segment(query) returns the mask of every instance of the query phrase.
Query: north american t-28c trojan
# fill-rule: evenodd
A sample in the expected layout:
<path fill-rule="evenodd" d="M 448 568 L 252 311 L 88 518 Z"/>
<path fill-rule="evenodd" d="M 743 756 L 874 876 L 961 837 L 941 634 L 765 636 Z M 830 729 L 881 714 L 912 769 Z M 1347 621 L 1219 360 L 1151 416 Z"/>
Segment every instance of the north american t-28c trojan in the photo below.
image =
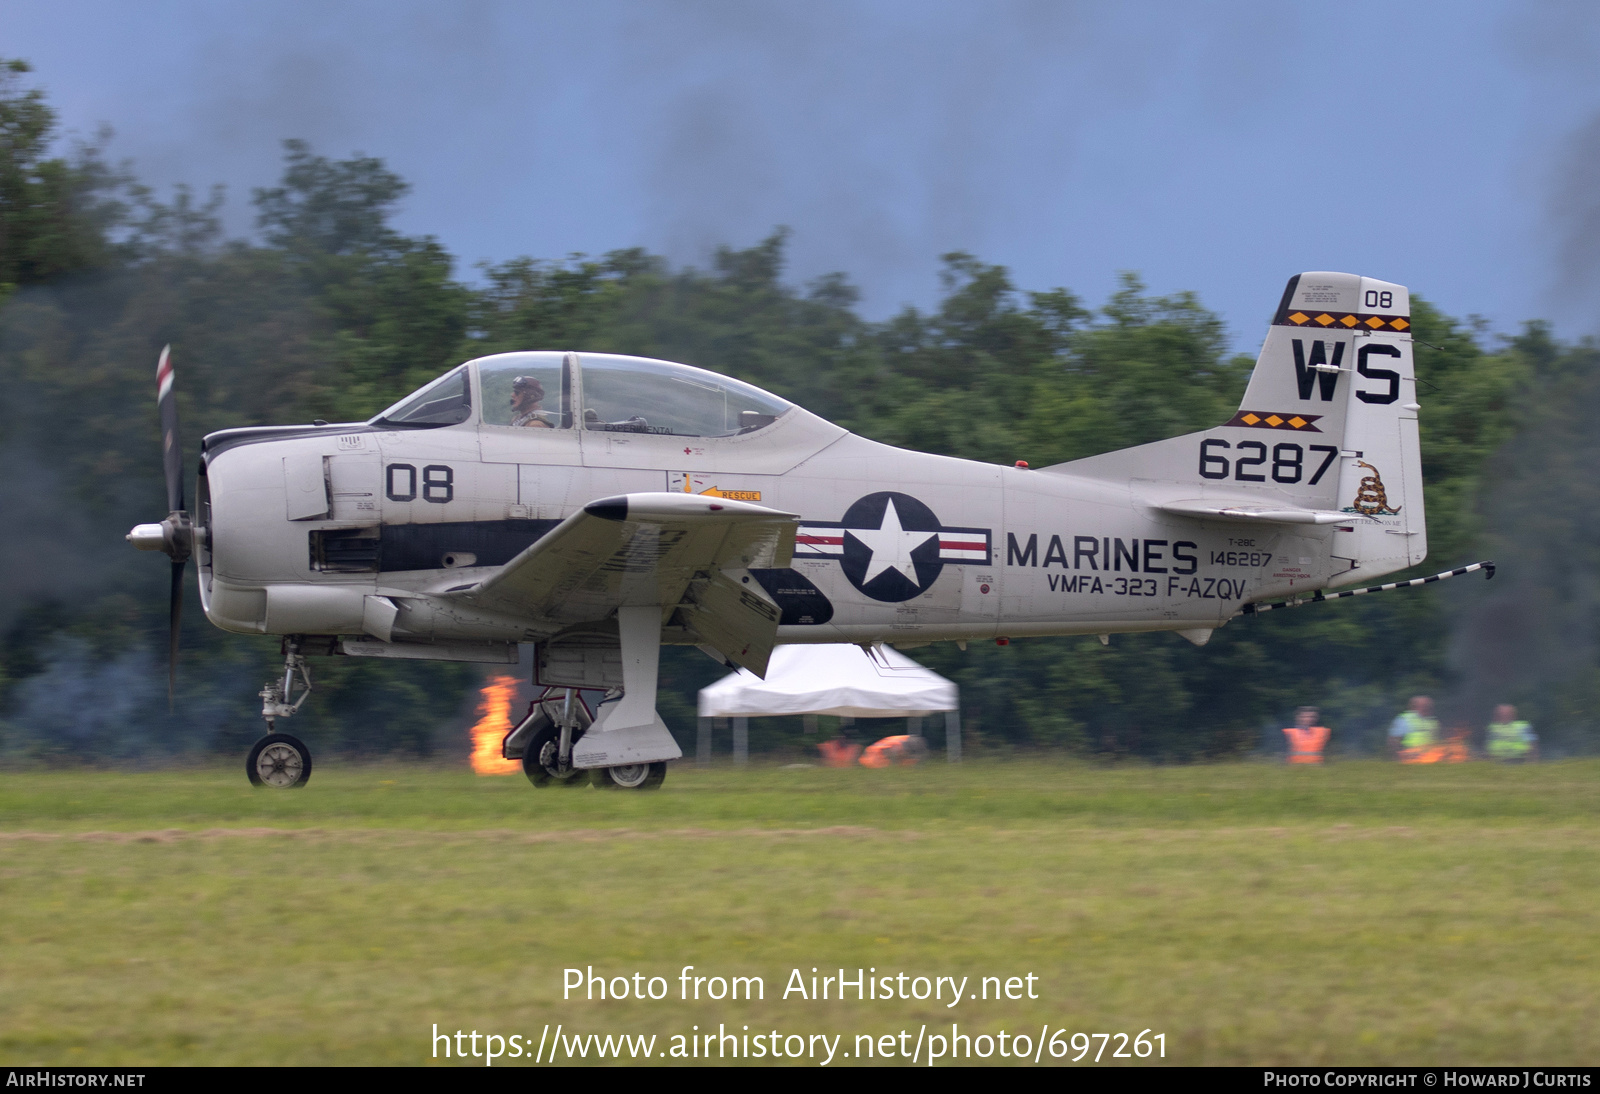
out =
<path fill-rule="evenodd" d="M 134 546 L 171 556 L 173 654 L 186 560 L 194 554 L 205 616 L 228 632 L 283 635 L 284 677 L 262 689 L 266 733 L 250 751 L 246 769 L 256 785 L 303 786 L 312 768 L 307 746 L 275 725 L 298 711 L 311 687 L 308 656 L 327 655 L 516 663 L 521 643 L 533 643 L 532 680 L 547 690 L 502 746 L 538 786 L 655 787 L 681 751 L 655 709 L 660 645 L 694 644 L 724 664 L 763 673 L 776 643 L 918 644 L 1172 629 L 1199 645 L 1234 616 L 1310 600 L 1419 563 L 1427 553 L 1408 291 L 1403 286 L 1343 273 L 1306 273 L 1289 280 L 1236 416 L 1210 430 L 1031 471 L 903 450 L 862 438 L 747 383 L 678 363 L 585 352 L 514 352 L 468 361 L 365 423 L 224 429 L 202 441 L 196 516 L 186 512 L 171 359 L 164 351 L 157 376 L 170 516 L 128 534 Z M 578 691 L 603 688 L 607 696 L 591 713 Z M 1484 562 L 1412 583 L 1493 567 Z"/>

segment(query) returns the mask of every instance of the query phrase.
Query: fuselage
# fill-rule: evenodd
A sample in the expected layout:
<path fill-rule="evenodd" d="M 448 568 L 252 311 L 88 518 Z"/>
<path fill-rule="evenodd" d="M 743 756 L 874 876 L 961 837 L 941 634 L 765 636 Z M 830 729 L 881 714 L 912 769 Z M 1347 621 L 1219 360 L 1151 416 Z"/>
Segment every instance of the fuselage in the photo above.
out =
<path fill-rule="evenodd" d="M 587 503 L 614 495 L 667 491 L 722 496 L 800 515 L 792 564 L 754 574 L 781 612 L 779 642 L 886 641 L 908 646 L 932 641 L 1156 630 L 1208 633 L 1252 601 L 1312 590 L 1328 582 L 1330 528 L 1254 527 L 1173 517 L 1145 503 L 1134 484 L 1063 468 L 1028 470 L 904 450 L 862 438 L 775 397 L 717 436 L 650 422 L 690 420 L 641 404 L 631 418 L 614 408 L 603 418 L 583 402 L 586 368 L 614 385 L 633 359 L 571 354 L 513 354 L 463 365 L 464 420 L 422 426 L 388 421 L 214 433 L 204 442 L 207 507 L 200 555 L 202 604 L 214 625 L 236 632 L 362 634 L 362 598 L 384 596 L 401 607 L 383 638 L 398 642 L 521 642 L 550 637 L 556 625 L 473 610 L 434 595 L 487 577 Z M 555 408 L 533 427 L 503 421 L 497 377 L 544 366 Z"/>

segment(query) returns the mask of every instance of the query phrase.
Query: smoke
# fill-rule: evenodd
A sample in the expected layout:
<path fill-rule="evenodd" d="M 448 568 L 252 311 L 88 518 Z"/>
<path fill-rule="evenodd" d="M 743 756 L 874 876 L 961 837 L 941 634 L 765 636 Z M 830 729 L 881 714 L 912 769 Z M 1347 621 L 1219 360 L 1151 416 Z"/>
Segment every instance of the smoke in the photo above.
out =
<path fill-rule="evenodd" d="M 0 512 L 5 514 L 9 530 L 0 546 L 0 635 L 10 629 L 22 612 L 41 603 L 82 604 L 110 592 L 152 582 L 131 581 L 127 543 L 107 537 L 105 525 L 96 522 L 77 499 L 64 474 L 18 443 L 0 448 L 7 474 L 0 476 Z"/>
<path fill-rule="evenodd" d="M 7 716 L 0 723 L 0 758 L 30 761 L 157 764 L 179 757 L 199 757 L 219 751 L 241 753 L 262 731 L 256 694 L 269 669 L 261 657 L 238 642 L 212 640 L 202 656 L 192 636 L 181 660 L 176 710 L 168 709 L 166 652 L 135 637 L 128 641 L 113 628 L 86 638 L 76 632 L 60 633 L 43 640 L 36 653 L 42 669 L 17 683 L 9 696 Z M 322 739 L 335 735 L 323 726 Z"/>
<path fill-rule="evenodd" d="M 173 749 L 172 739 L 159 740 L 152 728 L 165 708 L 164 673 L 149 650 L 136 646 L 102 658 L 82 639 L 64 636 L 53 639 L 42 653 L 48 667 L 18 685 L 10 731 L 5 734 L 5 752 L 36 757 L 74 756 L 107 760 L 126 760 Z"/>
<path fill-rule="evenodd" d="M 1600 359 L 1591 343 L 1561 346 L 1544 327 L 1534 327 L 1505 350 L 1531 371 L 1519 408 L 1519 431 L 1486 466 L 1479 506 L 1484 554 L 1498 562 L 1498 577 L 1486 588 L 1449 590 L 1448 598 L 1456 612 L 1449 661 L 1459 684 L 1446 712 L 1481 727 L 1497 704 L 1510 702 L 1533 721 L 1552 751 L 1592 751 L 1600 721 L 1600 482 L 1594 474 L 1600 455 L 1594 424 L 1600 412 Z M 1556 142 L 1544 201 L 1550 232 L 1548 305 L 1582 332 L 1600 331 L 1600 110 L 1596 111 Z M 1571 101 L 1593 100 L 1595 64 L 1600 58 L 1600 14 L 1589 4 L 1555 2 L 1515 7 L 1507 18 L 1507 46 L 1535 79 L 1561 87 Z"/>
<path fill-rule="evenodd" d="M 1591 341 L 1562 346 L 1541 323 L 1503 348 L 1506 367 L 1525 367 L 1529 373 L 1517 407 L 1518 433 L 1486 464 L 1479 495 L 1482 555 L 1498 562 L 1497 578 L 1487 586 L 1444 587 L 1454 615 L 1449 662 L 1458 684 L 1443 712 L 1480 728 L 1500 702 L 1516 704 L 1555 752 L 1594 750 L 1600 716 L 1600 482 L 1593 473 L 1600 455 L 1594 424 L 1600 408 L 1600 357 Z M 1503 45 L 1524 70 L 1529 84 L 1554 89 L 1567 107 L 1538 157 L 1548 238 L 1541 264 L 1545 308 L 1583 332 L 1600 331 L 1600 109 L 1596 109 L 1595 65 L 1600 59 L 1600 14 L 1590 3 L 1554 1 L 1507 6 Z M 1555 111 L 1546 111 L 1534 124 L 1548 126 Z"/>
<path fill-rule="evenodd" d="M 645 245 L 677 261 L 702 262 L 717 245 L 746 246 L 783 224 L 795 230 L 789 259 L 799 280 L 843 269 L 864 283 L 869 314 L 934 295 L 938 254 L 957 248 L 1000 257 L 1019 240 L 1057 239 L 1063 253 L 1086 198 L 1076 191 L 1086 134 L 1116 148 L 1116 161 L 1092 165 L 1091 174 L 1145 176 L 1153 149 L 1193 140 L 1194 124 L 1231 119 L 1276 100 L 1300 17 L 1268 0 L 1212 5 L 1202 17 L 1179 3 L 1115 8 L 1076 0 L 859 4 L 828 0 L 808 5 L 700 0 L 659 3 L 316 3 L 291 0 L 272 5 L 178 4 L 158 35 L 138 11 L 108 4 L 67 56 L 101 56 L 104 72 L 81 73 L 95 88 L 72 88 L 42 61 L 39 80 L 73 110 L 68 122 L 82 131 L 108 120 L 119 132 L 111 153 L 132 158 L 139 177 L 154 185 L 227 183 L 229 232 L 251 229 L 248 193 L 276 177 L 282 139 L 303 137 L 322 153 L 379 155 L 415 186 L 398 227 L 440 235 L 468 261 Z"/>
<path fill-rule="evenodd" d="M 1581 0 L 1547 0 L 1511 5 L 1505 13 L 1503 32 L 1504 47 L 1524 71 L 1527 84 L 1541 88 L 1564 109 L 1543 109 L 1530 122 L 1529 128 L 1549 142 L 1535 154 L 1542 185 L 1549 275 L 1543 302 L 1563 321 L 1575 321 L 1578 330 L 1594 334 L 1600 327 L 1595 305 L 1600 304 L 1600 96 L 1594 73 L 1600 69 L 1600 10 Z"/>
<path fill-rule="evenodd" d="M 1592 470 L 1600 461 L 1600 444 L 1592 425 L 1600 406 L 1600 379 L 1593 353 L 1573 353 L 1585 367 L 1565 376 L 1547 377 L 1522 430 L 1491 463 L 1482 507 L 1487 549 L 1500 571 L 1488 588 L 1453 590 L 1452 600 L 1460 612 L 1450 657 L 1460 685 L 1453 707 L 1469 723 L 1482 726 L 1497 703 L 1514 703 L 1555 735 L 1560 748 L 1592 748 L 1592 733 L 1600 724 L 1600 675 L 1596 669 L 1600 643 L 1600 484 Z"/>
<path fill-rule="evenodd" d="M 1576 304 L 1582 309 L 1581 328 L 1591 333 L 1600 328 L 1600 315 L 1596 314 L 1595 305 L 1600 303 L 1600 112 L 1570 137 L 1559 175 L 1552 204 L 1559 235 L 1557 254 L 1557 297 L 1560 303 L 1570 306 Z"/>
<path fill-rule="evenodd" d="M 639 164 L 649 191 L 647 241 L 679 261 L 696 261 L 716 245 L 758 238 L 779 222 L 795 228 L 791 260 L 802 276 L 843 268 L 868 286 L 868 312 L 923 295 L 939 254 L 955 249 L 984 253 L 1059 216 L 1083 131 L 1136 112 L 1175 78 L 1193 79 L 1206 108 L 1229 114 L 1256 103 L 1282 79 L 1274 46 L 1294 27 L 1281 5 L 1237 4 L 1180 31 L 1169 9 L 1126 10 L 1114 16 L 1101 5 L 1024 0 L 986 5 L 768 5 L 703 0 L 666 7 L 639 7 L 627 24 L 623 68 L 649 75 L 661 85 L 638 99 L 644 142 Z"/>

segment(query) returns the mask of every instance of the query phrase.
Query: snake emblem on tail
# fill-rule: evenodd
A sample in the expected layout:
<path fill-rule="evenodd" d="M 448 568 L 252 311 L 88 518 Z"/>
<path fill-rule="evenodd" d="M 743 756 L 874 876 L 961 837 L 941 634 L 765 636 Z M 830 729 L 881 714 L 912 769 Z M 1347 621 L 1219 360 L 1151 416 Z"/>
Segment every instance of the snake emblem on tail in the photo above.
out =
<path fill-rule="evenodd" d="M 1363 461 L 1358 461 L 1358 466 L 1369 470 L 1373 473 L 1363 477 L 1359 482 L 1357 492 L 1352 506 L 1344 511 L 1360 513 L 1367 516 L 1388 515 L 1398 515 L 1400 508 L 1390 508 L 1378 468 Z"/>

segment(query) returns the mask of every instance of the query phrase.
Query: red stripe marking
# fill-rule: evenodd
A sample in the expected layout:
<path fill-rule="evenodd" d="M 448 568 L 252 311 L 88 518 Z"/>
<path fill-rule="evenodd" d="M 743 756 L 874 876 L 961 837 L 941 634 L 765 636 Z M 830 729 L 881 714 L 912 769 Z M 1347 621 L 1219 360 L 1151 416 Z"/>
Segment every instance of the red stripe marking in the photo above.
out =
<path fill-rule="evenodd" d="M 940 546 L 942 550 L 986 550 L 988 546 L 987 542 L 982 540 L 971 541 L 967 540 L 953 540 L 940 538 Z"/>

